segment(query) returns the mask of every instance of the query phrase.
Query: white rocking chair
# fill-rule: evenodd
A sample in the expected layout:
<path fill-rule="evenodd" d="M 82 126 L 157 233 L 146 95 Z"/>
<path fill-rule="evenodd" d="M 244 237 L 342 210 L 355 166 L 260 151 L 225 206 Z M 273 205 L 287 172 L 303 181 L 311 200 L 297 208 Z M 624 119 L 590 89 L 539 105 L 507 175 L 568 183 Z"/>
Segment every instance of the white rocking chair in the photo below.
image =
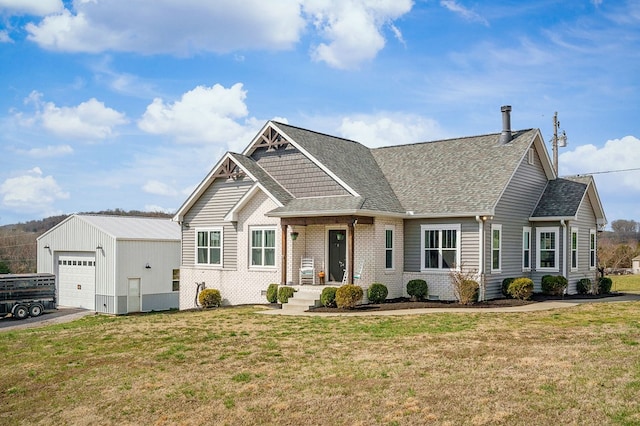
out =
<path fill-rule="evenodd" d="M 360 279 L 362 275 L 364 265 L 364 261 L 362 261 L 358 270 L 354 272 L 353 279 L 351 283 L 351 284 L 355 284 L 356 280 Z M 348 284 L 347 283 L 347 271 L 345 270 L 343 274 L 342 285 Z"/>
<path fill-rule="evenodd" d="M 299 272 L 299 285 L 302 285 L 310 283 L 311 285 L 315 285 L 315 271 L 314 260 L 313 258 L 303 257 L 301 260 L 301 264 Z"/>

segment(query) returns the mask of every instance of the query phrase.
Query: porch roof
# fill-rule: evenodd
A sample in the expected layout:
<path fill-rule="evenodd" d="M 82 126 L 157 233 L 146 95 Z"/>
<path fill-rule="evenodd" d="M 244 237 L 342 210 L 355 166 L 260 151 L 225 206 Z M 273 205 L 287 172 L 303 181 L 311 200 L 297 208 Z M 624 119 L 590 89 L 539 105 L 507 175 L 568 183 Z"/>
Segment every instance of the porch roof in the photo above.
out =
<path fill-rule="evenodd" d="M 359 210 L 361 210 L 365 200 L 361 197 L 343 196 L 335 196 L 333 197 L 322 197 L 291 199 L 285 206 L 277 208 L 269 212 L 267 215 L 276 217 L 295 216 L 335 215 L 348 214 L 352 214 Z"/>

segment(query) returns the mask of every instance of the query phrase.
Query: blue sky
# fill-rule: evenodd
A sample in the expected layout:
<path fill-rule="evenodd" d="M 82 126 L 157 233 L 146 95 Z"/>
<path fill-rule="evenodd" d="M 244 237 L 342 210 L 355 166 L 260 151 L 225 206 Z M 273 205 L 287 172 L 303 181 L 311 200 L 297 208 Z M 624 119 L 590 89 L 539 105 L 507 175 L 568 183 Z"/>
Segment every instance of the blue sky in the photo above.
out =
<path fill-rule="evenodd" d="M 223 0 L 204 2 L 200 0 L 0 0 L 0 225 L 27 221 L 57 214 L 115 209 L 174 212 L 226 151 L 242 151 L 269 118 L 298 126 L 360 141 L 371 147 L 497 132 L 501 131 L 500 105 L 512 105 L 512 128 L 540 128 L 550 153 L 554 111 L 568 136 L 568 147 L 560 149 L 560 175 L 640 169 L 640 3 L 634 0 L 535 1 L 397 0 Z M 640 170 L 594 175 L 608 220 L 629 219 L 640 221 Z"/>

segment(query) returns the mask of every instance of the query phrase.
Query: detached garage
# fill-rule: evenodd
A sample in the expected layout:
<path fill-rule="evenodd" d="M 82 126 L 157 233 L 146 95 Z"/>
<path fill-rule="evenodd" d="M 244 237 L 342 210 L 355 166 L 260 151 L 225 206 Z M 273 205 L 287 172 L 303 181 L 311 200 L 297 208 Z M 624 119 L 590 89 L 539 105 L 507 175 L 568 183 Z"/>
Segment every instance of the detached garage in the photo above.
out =
<path fill-rule="evenodd" d="M 179 224 L 168 219 L 98 215 L 72 215 L 37 239 L 37 271 L 56 274 L 57 301 L 60 306 L 80 307 L 104 313 L 119 314 L 175 309 L 179 307 L 179 275 L 181 236 Z"/>

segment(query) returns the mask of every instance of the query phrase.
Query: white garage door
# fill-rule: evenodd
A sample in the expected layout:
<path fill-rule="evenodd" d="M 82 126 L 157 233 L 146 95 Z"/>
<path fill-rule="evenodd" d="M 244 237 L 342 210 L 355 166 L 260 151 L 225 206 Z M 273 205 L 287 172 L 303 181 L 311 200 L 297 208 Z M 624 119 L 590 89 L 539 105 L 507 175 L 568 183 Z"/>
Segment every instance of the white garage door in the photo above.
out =
<path fill-rule="evenodd" d="M 63 306 L 78 307 L 93 310 L 95 310 L 95 253 L 70 253 L 59 256 L 58 263 L 59 305 Z"/>

